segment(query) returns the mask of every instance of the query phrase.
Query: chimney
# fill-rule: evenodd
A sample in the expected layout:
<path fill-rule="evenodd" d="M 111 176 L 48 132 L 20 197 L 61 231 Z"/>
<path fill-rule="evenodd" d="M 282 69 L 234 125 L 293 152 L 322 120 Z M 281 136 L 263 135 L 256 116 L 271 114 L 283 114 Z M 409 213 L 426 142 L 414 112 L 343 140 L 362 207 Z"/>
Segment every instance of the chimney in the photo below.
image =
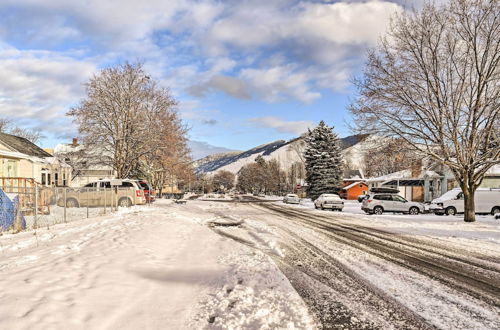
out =
<path fill-rule="evenodd" d="M 72 146 L 76 146 L 74 147 L 78 146 L 78 137 L 77 139 L 76 137 L 72 139 Z"/>
<path fill-rule="evenodd" d="M 420 160 L 416 160 L 412 162 L 411 170 L 411 174 L 413 178 L 417 178 L 421 176 L 422 176 L 422 171 L 423 163 L 421 159 Z"/>

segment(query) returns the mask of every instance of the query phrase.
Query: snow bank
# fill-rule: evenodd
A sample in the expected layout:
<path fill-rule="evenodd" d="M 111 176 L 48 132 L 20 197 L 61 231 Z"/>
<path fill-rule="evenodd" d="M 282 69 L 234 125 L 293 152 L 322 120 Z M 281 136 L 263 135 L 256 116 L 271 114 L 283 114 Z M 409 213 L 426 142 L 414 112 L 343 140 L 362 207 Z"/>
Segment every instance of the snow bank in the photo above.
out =
<path fill-rule="evenodd" d="M 201 313 L 193 320 L 192 328 L 203 329 L 315 329 L 314 323 L 301 299 L 284 276 L 266 255 L 259 251 L 256 251 L 241 255 L 234 254 L 220 261 L 229 267 L 229 271 L 225 275 L 225 285 L 217 291 L 212 293 L 212 297 L 200 303 Z"/>

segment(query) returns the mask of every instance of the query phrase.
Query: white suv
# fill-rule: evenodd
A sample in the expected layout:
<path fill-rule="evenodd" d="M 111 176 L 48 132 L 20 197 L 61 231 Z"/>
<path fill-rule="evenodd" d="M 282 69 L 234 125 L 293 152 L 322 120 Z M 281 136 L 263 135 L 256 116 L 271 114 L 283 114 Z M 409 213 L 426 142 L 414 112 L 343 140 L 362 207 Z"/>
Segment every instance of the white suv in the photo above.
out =
<path fill-rule="evenodd" d="M 319 208 L 323 210 L 326 209 L 331 209 L 332 211 L 337 210 L 342 211 L 344 204 L 339 195 L 335 194 L 322 194 L 314 201 L 314 205 L 317 210 Z"/>
<path fill-rule="evenodd" d="M 424 211 L 424 206 L 420 203 L 407 201 L 406 199 L 396 194 L 383 193 L 369 194 L 362 202 L 362 210 L 370 214 L 375 214 L 380 215 L 384 212 L 395 212 L 408 213 L 412 215 L 416 215 Z"/>

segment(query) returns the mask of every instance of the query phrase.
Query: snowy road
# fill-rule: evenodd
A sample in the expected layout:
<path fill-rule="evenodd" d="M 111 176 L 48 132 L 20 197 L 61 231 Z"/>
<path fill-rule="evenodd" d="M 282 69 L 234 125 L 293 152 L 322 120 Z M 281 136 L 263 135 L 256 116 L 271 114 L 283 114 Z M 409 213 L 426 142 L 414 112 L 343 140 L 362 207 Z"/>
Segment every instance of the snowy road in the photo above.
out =
<path fill-rule="evenodd" d="M 152 207 L 136 207 L 111 215 L 78 221 L 14 235 L 0 235 L 0 329 L 193 329 L 230 327 L 234 329 L 287 327 L 292 328 L 315 328 L 302 300 L 270 259 L 264 254 L 214 234 L 205 223 L 214 218 L 212 214 L 192 205 L 180 206 L 160 201 Z"/>
<path fill-rule="evenodd" d="M 496 242 L 459 239 L 455 242 L 437 237 L 405 235 L 379 229 L 354 215 L 309 210 L 272 203 L 238 204 L 227 209 L 230 218 L 243 222 L 239 227 L 216 227 L 218 233 L 267 252 L 275 261 L 307 304 L 319 323 L 325 328 L 427 329 L 431 328 L 454 329 L 500 329 L 500 247 Z M 224 218 L 224 212 L 217 211 L 220 216 Z"/>
<path fill-rule="evenodd" d="M 350 212 L 316 211 L 303 206 L 288 206 L 276 201 L 258 202 L 250 198 L 240 202 L 190 201 L 184 206 L 161 200 L 152 207 L 137 207 L 114 214 L 17 234 L 0 236 L 0 328 L 33 329 L 272 329 L 280 328 L 295 329 L 500 329 L 500 224 L 486 218 L 475 224 L 468 224 L 448 218 L 393 216 L 370 217 Z"/>

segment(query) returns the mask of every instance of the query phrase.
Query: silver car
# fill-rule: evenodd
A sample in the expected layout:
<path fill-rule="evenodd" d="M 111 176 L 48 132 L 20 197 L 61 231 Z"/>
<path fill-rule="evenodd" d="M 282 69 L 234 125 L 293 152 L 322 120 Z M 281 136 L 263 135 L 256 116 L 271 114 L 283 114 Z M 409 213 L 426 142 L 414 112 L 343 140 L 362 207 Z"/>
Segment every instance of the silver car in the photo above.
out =
<path fill-rule="evenodd" d="M 295 194 L 288 194 L 283 198 L 283 202 L 286 204 L 299 204 L 300 202 L 300 198 Z"/>
<path fill-rule="evenodd" d="M 404 198 L 396 194 L 378 193 L 380 194 L 371 194 L 366 197 L 362 202 L 362 210 L 370 214 L 375 214 L 380 215 L 384 212 L 390 212 L 407 213 L 412 215 L 416 215 L 424 212 L 424 207 L 421 203 L 408 201 Z"/>

